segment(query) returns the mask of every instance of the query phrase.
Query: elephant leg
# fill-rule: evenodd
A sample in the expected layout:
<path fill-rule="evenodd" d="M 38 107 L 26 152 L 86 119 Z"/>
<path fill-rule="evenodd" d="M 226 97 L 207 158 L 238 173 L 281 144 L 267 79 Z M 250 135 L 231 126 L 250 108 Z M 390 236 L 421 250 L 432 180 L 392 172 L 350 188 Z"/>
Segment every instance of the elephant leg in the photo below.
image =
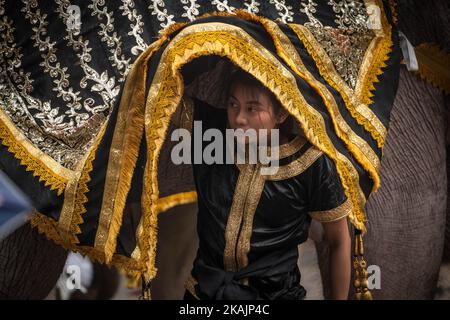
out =
<path fill-rule="evenodd" d="M 441 265 L 439 278 L 438 283 L 437 291 L 434 299 L 446 300 L 450 299 L 450 201 L 447 201 L 447 211 L 445 233 L 445 238 L 443 258 L 443 262 Z M 449 177 L 450 171 L 450 157 L 448 156 L 450 151 L 450 96 L 446 95 L 447 121 L 447 179 L 448 177 L 447 186 L 447 195 L 450 196 L 450 181 Z"/>
<path fill-rule="evenodd" d="M 44 236 L 40 234 L 28 224 L 20 228 L 0 243 L 0 300 L 5 299 L 44 299 L 54 287 L 63 269 L 67 255 L 67 251 L 48 240 Z"/>
<path fill-rule="evenodd" d="M 443 261 L 449 263 L 450 263 L 450 202 L 448 202 L 447 207 L 446 225 L 445 228 L 445 241 L 444 246 Z M 447 161 L 447 172 L 449 172 L 450 166 L 450 158 L 448 158 Z M 448 197 L 450 194 L 450 183 L 448 183 Z M 447 152 L 449 152 L 450 148 L 447 148 Z"/>
<path fill-rule="evenodd" d="M 190 204 L 176 207 L 160 214 L 158 217 L 158 240 L 156 262 L 157 274 L 151 285 L 152 299 L 158 300 L 165 299 L 182 299 L 185 291 L 184 284 L 192 268 L 192 264 L 196 254 L 198 246 L 198 239 L 196 230 L 197 204 Z"/>
<path fill-rule="evenodd" d="M 445 241 L 444 248 L 443 261 L 450 264 L 450 203 L 448 200 L 447 207 L 446 227 L 445 230 Z M 450 96 L 446 96 L 447 119 L 447 140 L 446 138 L 447 146 L 447 155 L 448 155 L 450 150 Z M 450 157 L 447 156 L 447 176 L 449 175 L 450 171 Z M 447 194 L 450 195 L 450 180 L 448 177 L 447 188 Z"/>
<path fill-rule="evenodd" d="M 398 94 L 393 108 L 391 130 L 388 136 L 380 173 L 383 187 L 368 200 L 367 213 L 369 218 L 367 240 L 367 259 L 369 263 L 378 265 L 381 270 L 381 290 L 374 290 L 374 297 L 381 299 L 433 299 L 438 277 L 443 250 L 447 199 L 446 152 L 445 146 L 446 122 L 444 97 L 439 90 L 424 82 L 414 75 L 402 69 Z"/>
<path fill-rule="evenodd" d="M 390 128 L 386 142 L 380 172 L 381 188 L 369 198 L 366 208 L 368 220 L 368 232 L 364 238 L 365 246 L 365 254 L 368 265 L 374 264 L 380 267 L 381 277 L 381 289 L 372 291 L 374 299 L 432 299 L 435 292 L 443 251 L 446 214 L 447 186 L 445 140 L 446 122 L 444 98 L 440 91 L 402 68 L 397 96 L 392 111 Z M 328 284 L 329 278 L 326 242 L 318 244 L 318 254 L 325 291 L 324 296 L 329 298 Z"/>

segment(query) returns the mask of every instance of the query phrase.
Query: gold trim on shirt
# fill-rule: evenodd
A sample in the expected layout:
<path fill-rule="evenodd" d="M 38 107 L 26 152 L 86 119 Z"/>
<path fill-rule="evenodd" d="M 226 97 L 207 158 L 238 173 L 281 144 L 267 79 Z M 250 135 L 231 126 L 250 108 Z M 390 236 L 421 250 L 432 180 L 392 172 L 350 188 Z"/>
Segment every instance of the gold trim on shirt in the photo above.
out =
<path fill-rule="evenodd" d="M 352 205 L 350 201 L 347 199 L 344 203 L 337 207 L 329 210 L 319 211 L 309 212 L 310 216 L 314 219 L 321 222 L 332 222 L 340 219 L 349 215 L 352 209 Z"/>
<path fill-rule="evenodd" d="M 302 173 L 312 165 L 319 157 L 323 155 L 323 152 L 319 150 L 312 145 L 306 152 L 297 159 L 286 165 L 280 166 L 278 170 L 275 174 L 271 175 L 266 175 L 264 179 L 271 181 L 276 181 L 288 179 L 298 175 Z"/>
<path fill-rule="evenodd" d="M 305 138 L 300 136 L 296 136 L 296 137 L 287 143 L 280 145 L 277 160 L 283 159 L 293 155 L 297 152 L 304 146 L 306 142 Z M 241 171 L 246 164 L 238 163 L 236 163 L 237 168 Z M 272 151 L 270 147 L 268 147 L 266 152 L 272 156 L 271 153 Z M 248 155 L 246 152 L 246 157 L 248 157 Z M 245 160 L 248 161 L 248 159 Z"/>
<path fill-rule="evenodd" d="M 279 147 L 279 157 L 277 158 L 282 159 L 288 157 L 294 154 L 300 150 L 302 146 L 306 143 L 306 139 L 305 138 L 300 136 L 296 136 L 294 139 L 287 143 L 283 144 Z M 269 154 L 271 154 L 271 148 L 267 148 L 268 155 Z"/>
<path fill-rule="evenodd" d="M 249 191 L 253 190 L 251 182 L 254 178 L 255 170 L 256 165 L 247 164 L 249 165 L 243 165 L 241 173 L 239 175 L 236 185 L 231 207 L 225 231 L 224 266 L 225 270 L 234 272 L 238 271 L 238 267 L 236 253 L 236 248 L 244 214 L 253 214 L 246 211 L 246 204 Z M 251 196 L 257 196 L 253 191 Z"/>
<path fill-rule="evenodd" d="M 286 165 L 280 167 L 275 175 L 261 175 L 261 170 L 262 166 L 259 164 L 237 164 L 240 172 L 236 186 L 226 228 L 225 235 L 224 265 L 225 270 L 235 272 L 243 268 L 248 265 L 248 254 L 250 250 L 254 216 L 266 181 L 276 181 L 288 179 L 296 176 L 300 174 L 310 167 L 323 153 L 312 145 L 306 152 L 297 159 Z M 293 154 L 299 150 L 306 142 L 298 136 L 287 144 L 282 145 L 290 148 L 283 147 L 283 157 L 287 154 Z M 247 284 L 247 279 L 243 279 L 242 283 Z"/>
<path fill-rule="evenodd" d="M 250 242 L 253 229 L 253 222 L 255 213 L 260 200 L 261 195 L 263 191 L 265 183 L 265 176 L 261 175 L 260 172 L 261 166 L 256 165 L 253 170 L 250 185 L 245 202 L 241 232 L 237 244 L 236 254 L 237 264 L 239 269 L 243 268 L 248 265 L 248 254 L 250 250 Z M 248 284 L 247 279 L 243 279 L 243 284 Z"/>

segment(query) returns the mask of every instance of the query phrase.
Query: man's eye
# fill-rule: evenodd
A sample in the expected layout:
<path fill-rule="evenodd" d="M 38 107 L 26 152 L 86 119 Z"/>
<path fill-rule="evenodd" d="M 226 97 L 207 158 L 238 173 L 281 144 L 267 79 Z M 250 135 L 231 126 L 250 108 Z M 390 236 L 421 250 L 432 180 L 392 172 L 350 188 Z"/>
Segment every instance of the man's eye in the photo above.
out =
<path fill-rule="evenodd" d="M 230 108 L 237 108 L 237 104 L 234 102 L 230 102 L 229 105 Z"/>
<path fill-rule="evenodd" d="M 254 106 L 250 106 L 249 108 L 248 106 L 248 111 L 250 112 L 254 112 L 258 111 L 258 108 Z"/>

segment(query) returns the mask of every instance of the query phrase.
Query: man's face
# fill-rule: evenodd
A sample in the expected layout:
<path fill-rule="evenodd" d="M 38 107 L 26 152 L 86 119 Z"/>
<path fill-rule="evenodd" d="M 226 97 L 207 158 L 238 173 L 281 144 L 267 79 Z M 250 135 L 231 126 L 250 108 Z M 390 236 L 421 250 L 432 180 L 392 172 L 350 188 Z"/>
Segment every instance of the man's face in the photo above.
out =
<path fill-rule="evenodd" d="M 275 114 L 272 102 L 268 93 L 253 87 L 238 83 L 236 83 L 231 89 L 227 107 L 228 120 L 230 129 L 244 129 L 242 130 L 254 129 L 258 133 L 259 129 L 267 129 L 267 132 L 270 136 L 270 130 L 275 128 L 277 124 L 277 118 Z"/>

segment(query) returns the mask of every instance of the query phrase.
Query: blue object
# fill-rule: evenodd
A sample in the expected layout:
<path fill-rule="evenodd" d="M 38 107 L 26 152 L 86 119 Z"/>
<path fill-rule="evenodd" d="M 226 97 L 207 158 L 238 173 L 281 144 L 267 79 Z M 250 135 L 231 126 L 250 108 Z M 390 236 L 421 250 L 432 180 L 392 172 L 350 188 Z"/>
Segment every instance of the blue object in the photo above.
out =
<path fill-rule="evenodd" d="M 0 241 L 4 240 L 8 235 L 21 226 L 26 223 L 32 211 L 32 206 L 29 200 L 13 182 L 0 170 Z"/>

